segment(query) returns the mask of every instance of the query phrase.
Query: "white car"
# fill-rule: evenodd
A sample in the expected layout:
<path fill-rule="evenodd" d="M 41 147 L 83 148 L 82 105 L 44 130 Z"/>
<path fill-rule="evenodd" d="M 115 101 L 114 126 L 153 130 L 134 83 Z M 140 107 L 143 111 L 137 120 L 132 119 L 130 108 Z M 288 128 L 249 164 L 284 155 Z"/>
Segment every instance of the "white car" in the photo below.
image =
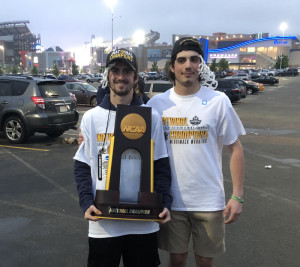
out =
<path fill-rule="evenodd" d="M 231 76 L 226 77 L 225 79 L 239 79 L 246 80 L 250 80 L 250 75 L 246 73 L 239 73 L 235 74 Z"/>
<path fill-rule="evenodd" d="M 275 71 L 266 69 L 261 69 L 260 73 L 268 76 L 275 76 Z"/>
<path fill-rule="evenodd" d="M 96 82 L 100 83 L 103 78 L 103 74 L 101 73 L 97 73 L 99 74 L 95 74 L 91 77 L 86 78 L 86 82 L 91 83 Z"/>

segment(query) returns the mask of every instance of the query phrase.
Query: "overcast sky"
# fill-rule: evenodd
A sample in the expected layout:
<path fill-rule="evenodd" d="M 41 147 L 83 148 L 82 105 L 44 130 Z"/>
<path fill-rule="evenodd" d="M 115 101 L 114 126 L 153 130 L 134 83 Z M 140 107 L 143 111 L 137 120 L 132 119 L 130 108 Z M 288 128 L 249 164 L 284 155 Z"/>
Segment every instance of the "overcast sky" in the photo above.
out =
<path fill-rule="evenodd" d="M 142 0 L 118 0 L 117 4 L 114 10 L 114 37 L 130 38 L 136 30 L 142 30 L 147 34 L 151 29 L 160 33 L 160 38 L 157 42 L 171 42 L 172 34 L 196 34 L 211 35 L 215 32 L 238 33 L 246 33 L 269 32 L 271 36 L 282 35 L 278 25 L 284 21 L 289 25 L 285 35 L 300 35 L 300 0 L 252 0 L 248 1 L 238 0 L 225 1 L 221 0 L 204 1 L 200 0 L 154 0 L 150 1 Z M 30 20 L 28 26 L 32 33 L 41 35 L 41 41 L 44 48 L 57 45 L 66 51 L 83 45 L 91 40 L 91 34 L 108 41 L 111 40 L 111 9 L 106 5 L 105 0 L 53 0 L 49 1 L 37 0 L 19 0 L 7 1 L 1 0 L 0 22 L 19 20 Z"/>

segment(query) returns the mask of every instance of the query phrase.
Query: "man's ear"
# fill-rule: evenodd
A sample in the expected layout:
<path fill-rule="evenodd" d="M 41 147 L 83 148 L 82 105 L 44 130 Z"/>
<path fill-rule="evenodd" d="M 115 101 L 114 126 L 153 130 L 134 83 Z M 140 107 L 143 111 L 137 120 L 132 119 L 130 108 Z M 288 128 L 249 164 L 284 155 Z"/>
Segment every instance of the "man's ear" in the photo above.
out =
<path fill-rule="evenodd" d="M 170 69 L 173 74 L 175 72 L 174 67 L 174 66 L 170 64 Z"/>

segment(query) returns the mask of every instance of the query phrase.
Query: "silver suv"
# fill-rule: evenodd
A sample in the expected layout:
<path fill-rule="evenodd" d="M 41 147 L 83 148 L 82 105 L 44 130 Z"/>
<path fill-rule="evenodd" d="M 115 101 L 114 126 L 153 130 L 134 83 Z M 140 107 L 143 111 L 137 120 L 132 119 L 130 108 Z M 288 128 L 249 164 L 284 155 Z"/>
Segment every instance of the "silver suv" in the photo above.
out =
<path fill-rule="evenodd" d="M 51 137 L 55 138 L 61 135 L 66 131 L 70 129 L 76 129 L 76 125 L 78 121 L 79 115 L 76 109 L 76 105 L 75 101 L 70 95 L 64 81 L 49 79 L 34 78 L 29 76 L 14 76 L 4 75 L 0 77 L 0 129 L 10 143 L 24 143 L 28 137 L 33 136 L 35 132 L 44 133 Z"/>

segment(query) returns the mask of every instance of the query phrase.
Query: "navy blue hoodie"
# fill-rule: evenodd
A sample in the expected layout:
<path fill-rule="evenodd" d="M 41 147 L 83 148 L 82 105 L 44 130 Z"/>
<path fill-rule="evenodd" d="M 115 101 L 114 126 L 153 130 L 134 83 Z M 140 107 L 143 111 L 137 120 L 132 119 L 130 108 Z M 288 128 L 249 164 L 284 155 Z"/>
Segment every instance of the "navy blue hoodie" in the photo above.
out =
<path fill-rule="evenodd" d="M 92 189 L 92 185 L 91 170 L 89 165 L 80 161 L 75 160 L 74 167 L 74 176 L 79 196 L 79 203 L 84 213 L 92 205 L 94 205 L 94 197 Z M 170 193 L 171 179 L 171 172 L 169 162 L 169 158 L 165 157 L 154 161 L 154 190 L 158 193 L 162 193 L 162 200 L 164 207 L 168 208 L 168 210 L 171 210 L 172 201 L 173 199 Z M 109 95 L 105 95 L 102 101 L 99 106 L 105 109 L 117 110 L 111 103 Z M 139 96 L 134 93 L 132 101 L 130 105 L 135 106 L 139 106 L 143 104 L 143 102 Z"/>

